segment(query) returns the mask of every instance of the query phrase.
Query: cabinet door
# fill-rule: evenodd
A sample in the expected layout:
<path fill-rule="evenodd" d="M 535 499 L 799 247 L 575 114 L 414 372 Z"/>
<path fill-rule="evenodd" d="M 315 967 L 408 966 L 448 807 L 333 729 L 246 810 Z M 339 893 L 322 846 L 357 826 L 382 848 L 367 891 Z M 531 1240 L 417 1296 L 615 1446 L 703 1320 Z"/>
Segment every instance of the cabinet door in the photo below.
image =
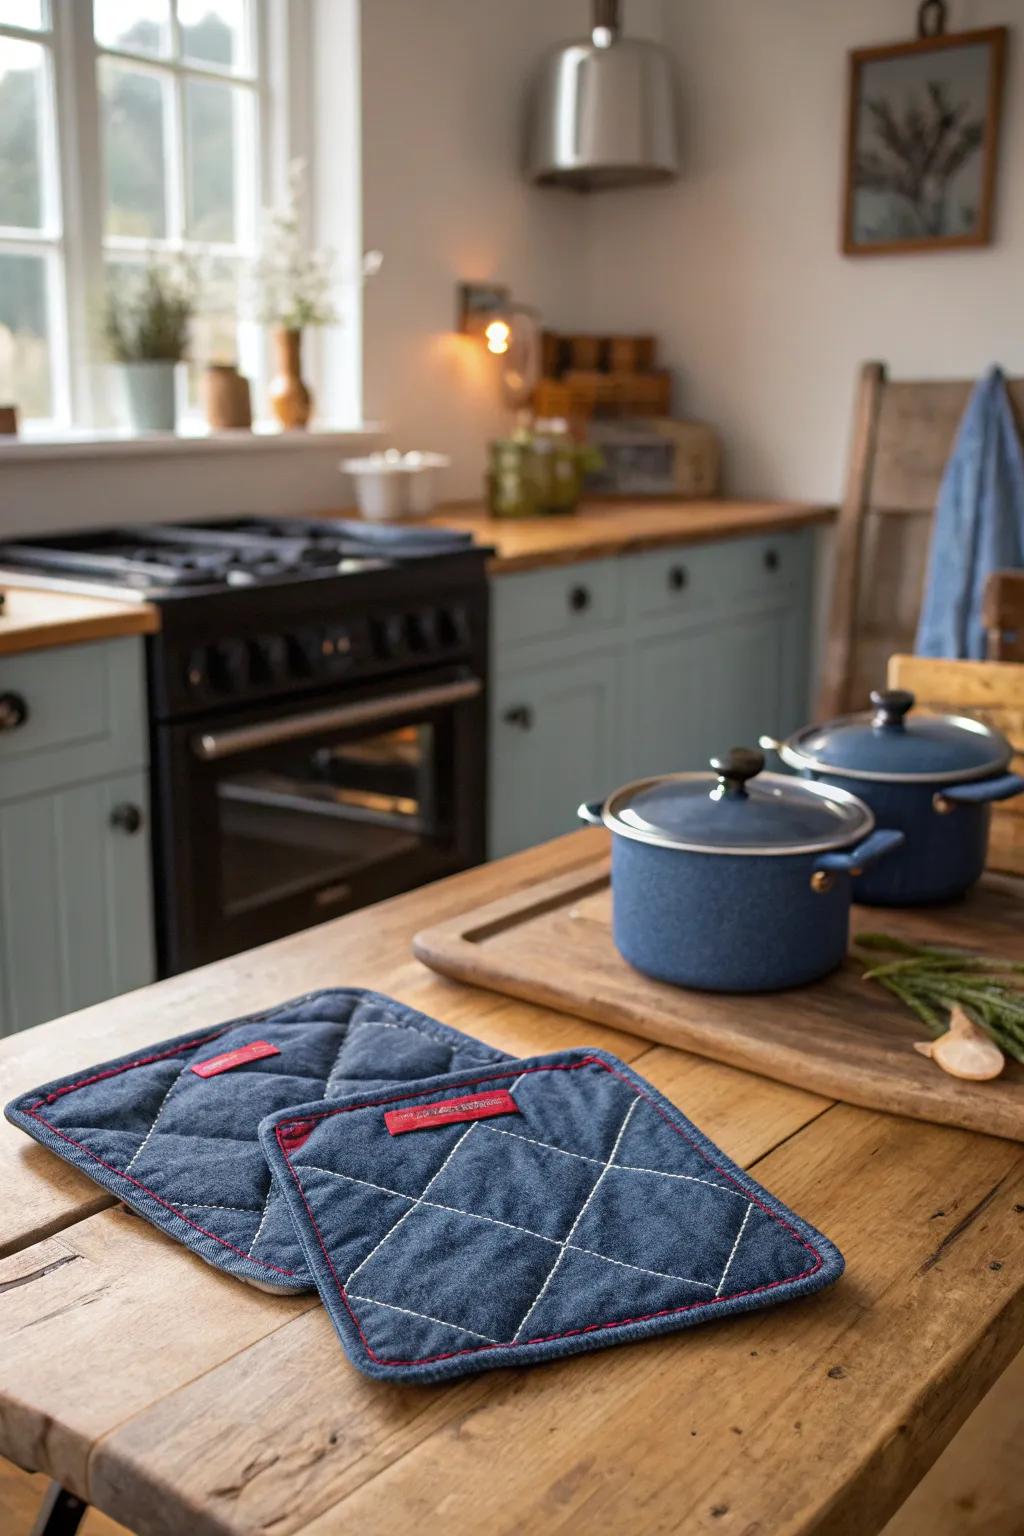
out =
<path fill-rule="evenodd" d="M 581 801 L 606 794 L 618 784 L 619 660 L 615 653 L 603 653 L 580 660 L 557 662 L 500 677 L 494 686 L 491 703 L 489 856 L 498 857 L 577 828 L 576 808 Z"/>
<path fill-rule="evenodd" d="M 806 688 L 805 615 L 798 609 L 776 609 L 675 628 L 650 630 L 638 636 L 631 647 L 627 682 L 629 728 L 626 734 L 626 777 L 631 778 L 660 773 L 706 769 L 709 757 L 736 745 L 756 746 L 760 733 L 786 734 L 802 721 Z"/>
<path fill-rule="evenodd" d="M 7 1034 L 153 981 L 153 946 L 146 775 L 138 771 L 93 783 L 41 795 L 0 807 L 0 1035 Z"/>

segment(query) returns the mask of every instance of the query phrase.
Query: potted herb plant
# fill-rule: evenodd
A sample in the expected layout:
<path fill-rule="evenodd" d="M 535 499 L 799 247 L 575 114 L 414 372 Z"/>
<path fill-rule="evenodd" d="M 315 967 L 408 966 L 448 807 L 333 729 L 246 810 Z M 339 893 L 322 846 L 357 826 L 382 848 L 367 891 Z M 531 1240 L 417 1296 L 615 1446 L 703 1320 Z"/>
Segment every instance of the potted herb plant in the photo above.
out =
<path fill-rule="evenodd" d="M 302 332 L 307 328 L 335 324 L 339 318 L 331 296 L 335 255 L 329 249 L 309 250 L 303 235 L 304 162 L 295 160 L 290 167 L 287 199 L 283 207 L 266 213 L 261 253 L 254 268 L 259 320 L 271 329 L 275 356 L 275 373 L 270 384 L 270 406 L 284 429 L 305 428 L 312 412 L 312 395 L 302 377 Z"/>
<path fill-rule="evenodd" d="M 130 421 L 133 432 L 174 432 L 176 423 L 175 388 L 175 367 L 186 355 L 190 324 L 195 308 L 195 284 L 193 268 L 184 257 L 154 256 L 143 266 L 136 280 L 108 287 L 103 316 L 103 330 L 110 355 L 122 367 Z"/>

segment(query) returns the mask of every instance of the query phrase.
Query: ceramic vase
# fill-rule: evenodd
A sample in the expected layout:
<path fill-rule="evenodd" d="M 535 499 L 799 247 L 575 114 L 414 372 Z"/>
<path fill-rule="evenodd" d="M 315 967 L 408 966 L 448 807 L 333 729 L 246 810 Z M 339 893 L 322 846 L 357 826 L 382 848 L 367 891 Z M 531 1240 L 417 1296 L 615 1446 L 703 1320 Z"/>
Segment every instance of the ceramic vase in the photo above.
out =
<path fill-rule="evenodd" d="M 300 330 L 278 328 L 273 334 L 276 372 L 270 384 L 269 394 L 271 407 L 277 419 L 285 430 L 302 429 L 308 424 L 312 410 L 312 396 L 301 376 L 301 348 L 302 334 Z"/>
<path fill-rule="evenodd" d="M 175 376 L 176 362 L 168 360 L 143 360 L 123 363 L 122 366 L 130 427 L 135 434 L 155 432 L 174 433 L 176 424 Z"/>
<path fill-rule="evenodd" d="M 249 379 L 239 374 L 236 366 L 228 364 L 209 364 L 205 370 L 201 382 L 201 397 L 207 422 L 212 430 L 248 430 L 252 423 Z"/>

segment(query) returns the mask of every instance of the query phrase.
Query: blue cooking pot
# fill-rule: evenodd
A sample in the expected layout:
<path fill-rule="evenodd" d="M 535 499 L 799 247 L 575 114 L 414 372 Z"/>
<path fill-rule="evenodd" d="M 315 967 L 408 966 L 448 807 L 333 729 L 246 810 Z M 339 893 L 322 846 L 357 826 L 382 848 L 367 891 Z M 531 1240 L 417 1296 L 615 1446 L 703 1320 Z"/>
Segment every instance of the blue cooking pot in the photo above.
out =
<path fill-rule="evenodd" d="M 903 843 L 901 832 L 874 830 L 875 817 L 853 793 L 763 771 L 765 757 L 758 751 L 738 748 L 710 762 L 712 773 L 681 773 L 635 782 L 601 801 L 579 807 L 581 819 L 612 831 L 613 940 L 625 960 L 657 980 L 710 991 L 749 992 L 777 990 L 814 981 L 840 966 L 847 949 L 852 876 Z"/>
<path fill-rule="evenodd" d="M 777 747 L 783 760 L 804 777 L 856 795 L 870 807 L 878 821 L 904 832 L 906 842 L 897 856 L 855 878 L 852 899 L 866 904 L 902 906 L 947 901 L 961 896 L 981 875 L 987 856 L 991 803 L 1024 792 L 1024 777 L 1006 771 L 1012 755 L 1011 745 L 1000 733 L 969 717 L 913 714 L 914 695 L 901 689 L 871 693 L 873 710 L 800 731 Z"/>

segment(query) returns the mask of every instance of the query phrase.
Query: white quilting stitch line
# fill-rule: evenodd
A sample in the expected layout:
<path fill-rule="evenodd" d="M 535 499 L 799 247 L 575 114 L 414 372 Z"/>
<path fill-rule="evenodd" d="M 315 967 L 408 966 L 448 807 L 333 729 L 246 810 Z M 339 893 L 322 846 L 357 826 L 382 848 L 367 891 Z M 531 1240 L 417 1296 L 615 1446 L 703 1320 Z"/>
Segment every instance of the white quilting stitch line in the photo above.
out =
<path fill-rule="evenodd" d="M 349 1292 L 349 1299 L 368 1303 L 374 1305 L 410 1315 L 481 1339 L 492 1344 L 497 1344 L 499 1341 L 462 1325 L 456 1324 L 407 1308 Z"/>
<path fill-rule="evenodd" d="M 720 1296 L 745 1230 L 747 1223 L 754 1208 L 750 1202 L 742 1221 L 715 1292 L 716 1297 Z"/>
<path fill-rule="evenodd" d="M 374 1247 L 349 1275 L 344 1284 L 346 1291 L 354 1278 L 365 1266 L 417 1207 L 432 1186 L 445 1170 L 460 1147 L 470 1134 L 476 1129 L 479 1122 L 473 1122 L 455 1144 L 441 1166 L 429 1181 L 419 1197 L 414 1199 L 414 1203 L 388 1230 Z"/>
<path fill-rule="evenodd" d="M 160 1104 L 155 1117 L 145 1138 L 131 1158 L 123 1172 L 129 1173 L 151 1138 L 158 1122 L 171 1095 L 190 1066 L 193 1058 L 194 1053 L 189 1053 L 187 1060 L 170 1085 Z"/>
<path fill-rule="evenodd" d="M 505 1228 L 536 1239 L 555 1247 L 561 1247 L 561 1241 L 531 1229 L 480 1213 L 420 1197 L 419 1203 L 428 1208 L 441 1210 Z M 578 1244 L 569 1243 L 568 1247 L 574 1251 L 586 1254 L 608 1263 L 653 1276 L 696 1286 L 714 1291 L 714 1287 L 710 1283 L 655 1270 L 611 1257 Z M 303 1170 L 318 1171 L 327 1175 L 365 1186 L 416 1203 L 416 1197 L 348 1174 L 325 1168 L 319 1165 L 301 1164 Z"/>
<path fill-rule="evenodd" d="M 616 1171 L 639 1173 L 645 1173 L 664 1178 L 703 1184 L 727 1194 L 746 1200 L 749 1198 L 741 1191 L 719 1184 L 715 1181 L 694 1176 L 643 1167 L 638 1165 L 616 1164 Z M 571 1158 L 602 1166 L 600 1159 L 577 1153 L 537 1139 L 505 1130 L 493 1125 L 487 1124 L 484 1129 L 510 1138 L 524 1141 Z"/>
<path fill-rule="evenodd" d="M 272 1179 L 271 1181 L 263 1207 L 260 1221 L 256 1232 L 249 1247 L 248 1256 L 251 1258 L 266 1223 L 274 1191 L 274 1185 Z"/>
<path fill-rule="evenodd" d="M 242 1207 L 237 1207 L 206 1202 L 189 1202 L 179 1201 L 178 1203 L 182 1209 L 211 1209 L 229 1211 L 250 1214 L 259 1214 L 262 1208 Z"/>
<path fill-rule="evenodd" d="M 636 1097 L 631 1104 L 623 1120 L 609 1156 L 562 1244 L 559 1253 L 544 1282 L 517 1328 L 510 1342 L 516 1343 L 533 1313 L 546 1293 L 555 1275 L 563 1260 L 574 1233 L 590 1205 L 613 1162 L 631 1117 L 640 1101 Z"/>

